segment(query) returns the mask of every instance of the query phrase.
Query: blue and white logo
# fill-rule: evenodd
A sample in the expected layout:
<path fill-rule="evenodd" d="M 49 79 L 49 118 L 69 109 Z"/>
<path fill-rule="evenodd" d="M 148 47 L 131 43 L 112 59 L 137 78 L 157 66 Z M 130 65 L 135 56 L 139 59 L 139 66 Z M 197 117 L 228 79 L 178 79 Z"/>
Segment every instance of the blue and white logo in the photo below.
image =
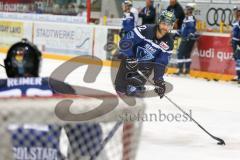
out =
<path fill-rule="evenodd" d="M 154 58 L 153 53 L 149 52 L 148 50 L 144 48 L 139 46 L 138 48 L 137 46 L 137 52 L 136 56 L 138 60 L 142 61 L 155 59 Z"/>

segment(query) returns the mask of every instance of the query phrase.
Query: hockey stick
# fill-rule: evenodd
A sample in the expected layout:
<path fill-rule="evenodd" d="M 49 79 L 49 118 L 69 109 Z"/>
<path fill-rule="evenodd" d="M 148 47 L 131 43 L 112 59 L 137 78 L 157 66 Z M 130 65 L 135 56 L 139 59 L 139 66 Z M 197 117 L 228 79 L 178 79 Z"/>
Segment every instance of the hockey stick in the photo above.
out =
<path fill-rule="evenodd" d="M 1 67 L 6 68 L 4 65 L 0 64 Z"/>
<path fill-rule="evenodd" d="M 107 143 L 114 135 L 118 129 L 123 123 L 122 121 L 119 121 L 114 125 L 113 130 L 112 128 L 108 135 L 103 141 L 101 144 L 101 145 L 98 150 L 94 153 L 95 154 L 91 156 L 90 160 L 95 160 L 100 153 L 104 148 Z"/>
<path fill-rule="evenodd" d="M 198 127 L 199 127 L 206 133 L 211 137 L 216 140 L 219 142 L 216 144 L 221 145 L 225 145 L 225 144 L 224 140 L 212 135 L 211 133 L 210 133 L 203 127 L 194 119 L 179 106 L 168 97 L 169 96 L 164 95 L 165 98 L 177 108 L 183 113 L 189 117 L 194 123 L 198 125 Z M 139 70 L 136 71 L 146 80 L 152 85 L 155 86 L 155 84 L 148 78 Z"/>

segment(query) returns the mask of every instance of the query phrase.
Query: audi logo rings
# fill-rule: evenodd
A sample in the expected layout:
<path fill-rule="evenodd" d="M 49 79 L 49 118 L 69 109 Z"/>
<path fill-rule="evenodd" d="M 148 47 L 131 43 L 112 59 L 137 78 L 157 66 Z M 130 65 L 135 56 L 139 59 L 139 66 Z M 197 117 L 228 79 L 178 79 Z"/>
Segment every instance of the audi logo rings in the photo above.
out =
<path fill-rule="evenodd" d="M 225 25 L 230 25 L 232 26 L 233 19 L 233 15 L 232 10 L 228 8 L 224 9 L 220 8 L 210 8 L 207 13 L 206 17 L 208 25 L 213 26 L 220 26 L 220 22 L 222 21 Z"/>

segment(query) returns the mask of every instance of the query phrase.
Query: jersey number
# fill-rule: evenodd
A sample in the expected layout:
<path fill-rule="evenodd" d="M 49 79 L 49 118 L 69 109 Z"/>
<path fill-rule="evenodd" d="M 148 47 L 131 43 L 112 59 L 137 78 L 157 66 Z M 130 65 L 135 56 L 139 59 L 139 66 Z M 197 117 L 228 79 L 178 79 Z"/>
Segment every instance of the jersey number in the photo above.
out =
<path fill-rule="evenodd" d="M 145 30 L 147 28 L 146 25 L 142 25 L 144 26 L 139 26 L 138 29 L 140 31 Z"/>
<path fill-rule="evenodd" d="M 51 90 L 45 90 L 34 88 L 28 88 L 25 93 L 20 89 L 16 88 L 17 89 L 12 89 L 4 91 L 1 91 L 0 94 L 1 97 L 14 97 L 29 96 L 52 96 L 53 94 Z"/>

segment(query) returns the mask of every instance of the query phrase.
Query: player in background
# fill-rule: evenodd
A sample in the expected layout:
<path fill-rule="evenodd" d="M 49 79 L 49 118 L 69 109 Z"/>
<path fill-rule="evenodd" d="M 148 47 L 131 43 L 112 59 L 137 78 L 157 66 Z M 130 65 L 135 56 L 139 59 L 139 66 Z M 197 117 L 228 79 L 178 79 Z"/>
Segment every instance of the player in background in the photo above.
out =
<path fill-rule="evenodd" d="M 121 38 L 125 36 L 129 31 L 133 30 L 133 29 L 135 26 L 135 18 L 134 14 L 130 11 L 131 9 L 132 2 L 129 0 L 125 0 L 122 5 L 122 9 L 124 13 L 123 12 L 122 28 L 120 32 L 120 36 Z"/>
<path fill-rule="evenodd" d="M 146 80 L 137 73 L 137 69 L 138 70 L 142 71 L 148 78 L 154 69 L 154 76 L 153 80 L 156 85 L 155 92 L 161 97 L 163 97 L 165 92 L 165 85 L 163 77 L 167 65 L 171 56 L 173 47 L 173 39 L 169 33 L 173 26 L 175 21 L 175 17 L 173 13 L 168 11 L 164 10 L 158 18 L 157 24 L 149 25 L 145 25 L 139 26 L 135 28 L 131 31 L 121 40 L 119 44 L 119 48 L 120 52 L 119 57 L 121 59 L 121 63 L 115 80 L 115 88 L 118 94 L 122 95 L 135 96 L 143 96 L 145 89 L 144 84 L 145 86 Z"/>
<path fill-rule="evenodd" d="M 15 44 L 10 48 L 4 61 L 8 79 L 0 79 L 0 97 L 36 97 L 34 96 L 47 98 L 59 95 L 58 93 L 75 95 L 75 92 L 72 87 L 65 83 L 49 78 L 43 78 L 39 77 L 39 73 L 41 61 L 41 53 L 35 45 L 25 39 Z M 61 153 L 59 145 L 60 135 L 62 126 L 54 124 L 47 125 L 33 124 L 11 124 L 8 129 L 12 138 L 12 142 L 13 158 L 17 160 L 29 160 L 27 159 L 36 160 L 61 160 L 66 158 Z M 102 139 L 102 131 L 100 125 L 92 123 L 94 124 L 68 124 L 64 127 L 69 139 L 73 154 L 77 155 L 79 159 L 82 156 L 90 156 L 96 152 L 101 145 Z M 57 86 L 53 89 L 52 85 Z M 84 143 L 89 141 L 89 144 Z M 50 79 L 52 83 L 49 83 Z"/>
<path fill-rule="evenodd" d="M 231 36 L 232 36 L 232 42 L 233 54 L 234 52 L 233 57 L 236 62 L 236 71 L 237 77 L 237 81 L 240 85 L 240 7 L 237 7 L 236 12 L 236 20 L 234 24 L 233 25 Z"/>
<path fill-rule="evenodd" d="M 138 21 L 139 17 L 138 14 L 139 14 L 137 9 L 134 7 L 133 6 L 133 1 L 131 0 L 127 0 L 130 1 L 130 9 L 131 7 L 130 12 L 132 12 L 134 14 L 135 24 L 134 23 L 135 27 L 138 25 Z"/>
<path fill-rule="evenodd" d="M 232 22 L 232 26 L 235 26 L 233 25 L 237 24 L 238 18 L 237 17 L 237 13 L 238 7 L 236 6 L 234 6 L 232 12 L 233 10 L 233 18 L 234 18 Z M 233 33 L 232 31 L 230 35 L 231 37 L 231 38 L 229 42 L 229 43 L 232 47 L 232 39 L 233 35 L 231 34 Z M 233 79 L 234 81 L 237 79 Z"/>
<path fill-rule="evenodd" d="M 237 14 L 238 6 L 234 6 L 233 9 L 233 17 L 234 19 L 232 24 L 233 24 L 237 21 L 238 17 L 237 19 Z"/>
<path fill-rule="evenodd" d="M 193 17 L 193 13 L 195 5 L 194 3 L 190 3 L 186 5 L 185 10 L 185 16 L 181 29 L 177 31 L 176 36 L 180 36 L 181 38 L 181 42 L 179 47 L 177 51 L 178 61 L 178 72 L 175 74 L 179 75 L 185 73 L 183 74 L 188 74 L 190 73 L 191 59 L 191 53 L 195 43 L 197 37 L 196 32 L 196 20 L 194 16 Z"/>

